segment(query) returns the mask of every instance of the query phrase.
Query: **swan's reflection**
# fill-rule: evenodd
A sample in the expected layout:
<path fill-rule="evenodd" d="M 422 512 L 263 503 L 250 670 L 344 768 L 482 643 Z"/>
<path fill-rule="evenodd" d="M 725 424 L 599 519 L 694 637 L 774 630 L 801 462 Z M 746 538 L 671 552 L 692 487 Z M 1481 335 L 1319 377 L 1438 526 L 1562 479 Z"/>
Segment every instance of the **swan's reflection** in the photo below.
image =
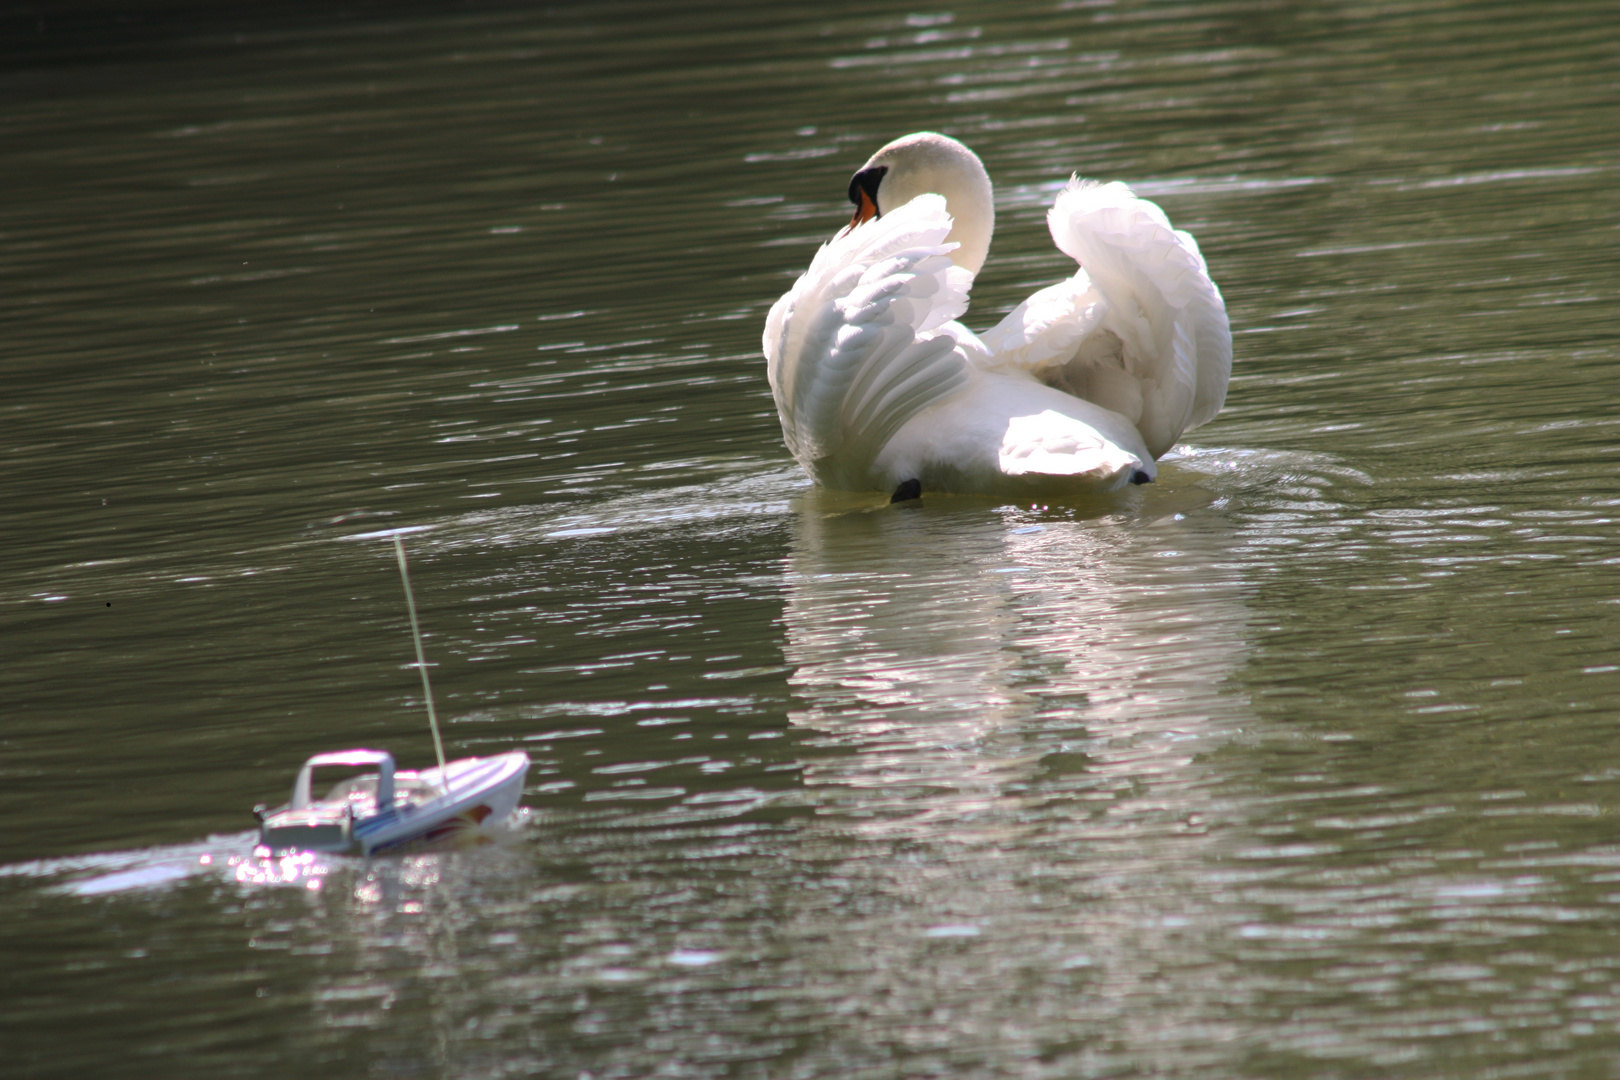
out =
<path fill-rule="evenodd" d="M 805 768 L 806 782 L 883 790 L 909 804 L 909 817 L 961 816 L 1043 772 L 1041 760 L 1065 749 L 1083 754 L 1089 776 L 1125 769 L 1138 783 L 1155 773 L 1180 768 L 1241 705 L 1222 684 L 1244 653 L 1246 612 L 1237 568 L 1224 558 L 1233 531 L 1218 512 L 1195 507 L 1204 500 L 1186 488 L 1142 497 L 1134 507 L 1097 518 L 947 499 L 911 506 L 849 508 L 834 496 L 810 495 L 801 504 L 787 574 L 785 654 L 802 707 L 789 718 L 856 752 L 821 756 Z"/>
<path fill-rule="evenodd" d="M 1099 1033 L 1156 1072 L 1155 1059 L 1186 1060 L 1186 1029 L 1207 1040 L 1230 989 L 1214 967 L 1188 973 L 1183 957 L 1216 955 L 1231 931 L 1220 905 L 1220 854 L 1244 828 L 1244 808 L 1222 789 L 1222 746 L 1250 710 L 1229 677 L 1246 656 L 1247 607 L 1230 524 L 1186 476 L 1092 517 L 952 500 L 858 510 L 805 501 L 787 567 L 784 649 L 802 705 L 790 719 L 849 752 L 814 755 L 802 772 L 816 807 L 802 888 L 784 896 L 781 933 L 813 960 L 807 980 L 828 995 L 861 1002 L 860 1016 L 840 1017 L 852 1046 L 882 1045 L 901 1029 L 941 1056 L 953 1052 L 963 1031 L 994 1031 L 1000 1046 L 1043 1059 L 1078 1032 Z M 1077 1058 L 1053 1069 L 1053 1075 L 1092 1073 Z"/>

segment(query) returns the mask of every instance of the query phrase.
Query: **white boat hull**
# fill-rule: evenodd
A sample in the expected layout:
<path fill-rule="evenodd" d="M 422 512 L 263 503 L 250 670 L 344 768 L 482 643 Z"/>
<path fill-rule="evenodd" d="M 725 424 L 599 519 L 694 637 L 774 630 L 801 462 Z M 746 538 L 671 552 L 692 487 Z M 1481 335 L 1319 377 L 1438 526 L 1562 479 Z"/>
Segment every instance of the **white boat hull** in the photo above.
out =
<path fill-rule="evenodd" d="M 451 761 L 441 769 L 395 773 L 392 756 L 382 751 L 353 750 L 315 756 L 300 771 L 290 805 L 261 816 L 261 843 L 273 851 L 309 850 L 370 855 L 411 846 L 455 844 L 487 835 L 506 823 L 521 799 L 529 758 L 523 750 Z M 322 801 L 310 798 L 311 775 L 315 766 L 377 766 L 378 770 L 338 785 Z"/>

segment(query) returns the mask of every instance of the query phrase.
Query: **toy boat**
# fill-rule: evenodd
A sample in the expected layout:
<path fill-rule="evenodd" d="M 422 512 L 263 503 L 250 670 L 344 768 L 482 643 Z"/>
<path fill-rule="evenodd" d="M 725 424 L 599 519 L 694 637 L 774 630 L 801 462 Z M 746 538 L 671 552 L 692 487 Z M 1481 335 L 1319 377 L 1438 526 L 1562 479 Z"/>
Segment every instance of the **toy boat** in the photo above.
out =
<path fill-rule="evenodd" d="M 386 751 L 355 749 L 314 755 L 299 770 L 289 805 L 261 814 L 260 842 L 274 852 L 302 850 L 369 855 L 409 845 L 451 843 L 475 838 L 504 822 L 518 805 L 530 759 L 522 750 L 485 757 L 464 758 L 421 772 L 396 770 L 393 756 Z M 356 767 L 374 766 L 378 770 L 340 781 L 320 800 L 311 799 L 314 769 L 333 766 Z"/>
<path fill-rule="evenodd" d="M 396 534 L 394 544 L 407 602 L 438 767 L 417 772 L 398 770 L 389 751 L 354 749 L 317 754 L 307 760 L 298 773 L 289 804 L 275 809 L 254 808 L 260 823 L 260 843 L 275 853 L 297 850 L 369 855 L 406 846 L 434 844 L 474 838 L 503 824 L 518 805 L 530 759 L 523 750 L 445 762 L 402 542 Z M 316 768 L 375 766 L 376 770 L 340 781 L 319 800 L 311 798 Z"/>

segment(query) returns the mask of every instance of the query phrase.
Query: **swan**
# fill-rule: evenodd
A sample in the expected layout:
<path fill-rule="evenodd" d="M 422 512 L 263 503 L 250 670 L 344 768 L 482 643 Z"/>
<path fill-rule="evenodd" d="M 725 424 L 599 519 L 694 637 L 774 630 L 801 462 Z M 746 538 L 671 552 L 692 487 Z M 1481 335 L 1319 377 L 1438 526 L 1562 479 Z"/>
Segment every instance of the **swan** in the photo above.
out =
<path fill-rule="evenodd" d="M 1223 405 L 1231 367 L 1231 336 L 1225 307 L 1193 236 L 1172 227 L 1163 211 L 1122 184 L 1071 179 L 1047 215 L 1055 246 L 1081 264 L 1073 276 L 1036 292 L 981 335 L 962 325 L 971 285 L 987 256 L 994 224 L 992 181 L 976 153 L 952 137 L 924 131 L 889 142 L 853 175 L 848 192 L 856 212 L 769 312 L 762 339 L 767 371 L 787 447 L 816 484 L 833 489 L 884 491 L 897 502 L 930 491 L 997 495 L 1102 493 L 1156 478 L 1156 461 L 1187 431 L 1213 418 Z"/>

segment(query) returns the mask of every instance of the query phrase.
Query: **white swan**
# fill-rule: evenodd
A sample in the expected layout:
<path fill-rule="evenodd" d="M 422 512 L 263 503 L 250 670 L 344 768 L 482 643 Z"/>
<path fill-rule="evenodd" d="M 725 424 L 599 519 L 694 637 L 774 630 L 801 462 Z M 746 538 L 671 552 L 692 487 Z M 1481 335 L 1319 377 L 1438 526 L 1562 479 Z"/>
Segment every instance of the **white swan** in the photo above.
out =
<path fill-rule="evenodd" d="M 1156 478 L 1155 461 L 1187 430 L 1213 419 L 1223 404 L 1231 366 L 1231 338 L 1225 307 L 1193 237 L 1172 227 L 1162 210 L 1121 184 L 1071 180 L 1047 216 L 1054 242 L 1082 266 L 1072 277 L 1039 291 L 981 336 L 955 321 L 967 310 L 969 289 L 988 252 L 994 221 L 991 180 L 976 154 L 955 139 L 925 131 L 883 146 L 853 177 L 848 192 L 857 209 L 851 223 L 818 251 L 809 268 L 769 312 L 762 342 L 786 444 L 814 481 L 832 488 L 894 492 L 896 500 L 929 491 L 993 494 L 1059 494 L 1110 490 Z"/>

